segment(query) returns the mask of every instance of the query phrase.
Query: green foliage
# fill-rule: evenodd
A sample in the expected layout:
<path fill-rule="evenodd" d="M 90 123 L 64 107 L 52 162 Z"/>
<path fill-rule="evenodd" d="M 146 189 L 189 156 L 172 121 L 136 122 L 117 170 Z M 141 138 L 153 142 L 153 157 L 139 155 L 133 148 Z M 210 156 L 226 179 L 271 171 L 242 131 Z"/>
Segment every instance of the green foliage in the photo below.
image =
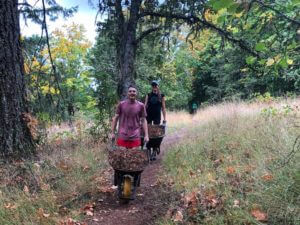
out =
<path fill-rule="evenodd" d="M 194 38 L 193 45 L 202 47 L 189 50 L 194 60 L 190 60 L 189 67 L 193 72 L 194 77 L 193 90 L 193 101 L 200 103 L 207 102 L 214 102 L 226 99 L 234 99 L 238 98 L 247 99 L 257 93 L 263 94 L 268 92 L 273 96 L 278 96 L 283 95 L 289 92 L 299 93 L 299 76 L 300 72 L 298 64 L 300 59 L 299 48 L 299 43 L 297 33 L 297 25 L 272 10 L 273 7 L 292 19 L 297 19 L 297 13 L 299 13 L 299 7 L 292 5 L 287 1 L 276 5 L 269 1 L 263 2 L 272 8 L 265 8 L 261 5 L 257 3 L 240 5 L 233 10 L 232 6 L 237 6 L 237 4 L 230 0 L 228 1 L 210 1 L 209 4 L 215 12 L 207 12 L 205 17 L 210 22 L 223 29 L 227 30 L 233 38 L 245 40 L 247 45 L 251 47 L 255 51 L 257 55 L 252 55 L 223 38 L 214 33 L 203 30 L 200 34 L 200 38 Z M 247 5 L 248 9 L 244 8 Z"/>
<path fill-rule="evenodd" d="M 290 116 L 295 116 L 298 110 L 298 106 L 295 106 L 287 104 L 280 107 L 276 107 L 270 106 L 265 108 L 261 110 L 261 115 L 262 115 L 267 118 L 274 117 L 278 117 L 276 118 Z"/>
<path fill-rule="evenodd" d="M 91 67 L 90 70 L 91 76 L 93 79 L 94 99 L 96 99 L 96 103 L 95 106 L 96 110 L 94 115 L 95 121 L 95 125 L 91 127 L 90 131 L 95 137 L 99 137 L 107 139 L 110 132 L 110 121 L 114 113 L 114 107 L 116 106 L 118 98 L 116 90 L 117 88 L 117 76 L 116 78 L 117 70 L 115 64 L 115 55 L 111 53 L 114 51 L 113 47 L 113 43 L 111 39 L 104 35 L 99 35 L 96 43 L 90 51 L 88 57 L 89 63 Z"/>
<path fill-rule="evenodd" d="M 25 68 L 27 84 L 29 91 L 30 105 L 32 110 L 42 121 L 59 120 L 64 120 L 73 116 L 74 112 L 79 110 L 86 111 L 94 111 L 95 99 L 93 98 L 92 79 L 89 74 L 88 65 L 86 59 L 87 51 L 91 44 L 87 40 L 84 35 L 85 29 L 81 26 L 73 24 L 69 26 L 63 26 L 64 31 L 58 29 L 53 32 L 51 38 L 51 51 L 56 71 L 55 75 L 50 61 L 47 47 L 45 43 L 45 39 L 35 36 L 24 39 L 25 51 L 26 55 L 25 62 Z"/>

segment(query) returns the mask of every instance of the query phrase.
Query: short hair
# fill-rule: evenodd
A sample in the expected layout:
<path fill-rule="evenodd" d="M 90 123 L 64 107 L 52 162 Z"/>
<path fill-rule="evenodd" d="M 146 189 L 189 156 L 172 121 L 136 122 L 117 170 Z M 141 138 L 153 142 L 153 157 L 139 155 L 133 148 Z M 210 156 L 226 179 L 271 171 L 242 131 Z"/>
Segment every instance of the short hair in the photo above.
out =
<path fill-rule="evenodd" d="M 136 85 L 132 84 L 131 83 L 128 87 L 128 91 L 130 88 L 133 88 L 137 90 L 137 89 Z"/>

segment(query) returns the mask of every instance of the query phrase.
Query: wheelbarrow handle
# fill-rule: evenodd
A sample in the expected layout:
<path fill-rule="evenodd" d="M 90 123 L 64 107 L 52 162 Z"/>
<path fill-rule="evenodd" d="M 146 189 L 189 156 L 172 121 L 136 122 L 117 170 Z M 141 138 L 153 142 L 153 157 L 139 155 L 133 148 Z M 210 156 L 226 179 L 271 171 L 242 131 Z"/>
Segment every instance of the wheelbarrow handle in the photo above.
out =
<path fill-rule="evenodd" d="M 115 137 L 111 139 L 111 146 L 114 151 L 116 148 L 116 143 L 115 145 L 116 138 Z"/>
<path fill-rule="evenodd" d="M 144 142 L 142 148 L 142 150 L 146 150 L 147 148 L 146 149 L 147 142 Z"/>

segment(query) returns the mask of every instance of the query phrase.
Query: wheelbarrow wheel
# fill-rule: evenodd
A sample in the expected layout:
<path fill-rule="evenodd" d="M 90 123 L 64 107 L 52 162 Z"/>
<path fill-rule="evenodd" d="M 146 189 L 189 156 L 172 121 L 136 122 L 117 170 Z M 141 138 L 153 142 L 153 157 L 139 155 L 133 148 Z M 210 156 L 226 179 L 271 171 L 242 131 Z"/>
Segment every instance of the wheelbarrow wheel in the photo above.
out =
<path fill-rule="evenodd" d="M 126 176 L 124 180 L 123 189 L 123 197 L 127 199 L 129 199 L 131 197 L 132 191 L 132 182 L 131 178 Z"/>

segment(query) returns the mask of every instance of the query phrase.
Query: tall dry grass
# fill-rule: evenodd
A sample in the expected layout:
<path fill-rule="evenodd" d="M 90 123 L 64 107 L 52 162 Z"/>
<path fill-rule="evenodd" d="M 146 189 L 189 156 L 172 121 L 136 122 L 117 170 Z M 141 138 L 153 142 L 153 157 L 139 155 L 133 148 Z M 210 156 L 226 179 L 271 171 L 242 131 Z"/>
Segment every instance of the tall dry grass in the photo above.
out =
<path fill-rule="evenodd" d="M 184 224 L 288 224 L 292 225 L 299 224 L 300 220 L 299 194 L 300 188 L 300 135 L 299 124 L 300 120 L 299 99 L 262 103 L 224 103 L 199 110 L 197 114 L 188 121 L 188 129 L 184 129 L 187 134 L 185 139 L 181 141 L 179 145 L 169 150 L 164 160 L 168 181 L 173 184 L 173 188 L 182 193 L 182 201 L 174 208 L 178 211 L 171 218 L 163 220 L 160 224 L 174 224 L 174 220 L 179 219 Z M 178 216 L 179 210 L 183 217 Z"/>
<path fill-rule="evenodd" d="M 188 125 L 194 124 L 197 122 L 206 122 L 234 116 L 239 115 L 247 116 L 256 115 L 261 113 L 263 109 L 271 108 L 280 109 L 287 105 L 292 107 L 296 106 L 300 106 L 300 98 L 291 99 L 268 101 L 241 102 L 225 102 L 205 107 L 198 109 L 197 113 L 193 115 L 189 114 L 185 111 L 181 111 L 169 112 L 167 114 L 168 125 L 173 128 L 177 128 L 182 127 Z"/>

